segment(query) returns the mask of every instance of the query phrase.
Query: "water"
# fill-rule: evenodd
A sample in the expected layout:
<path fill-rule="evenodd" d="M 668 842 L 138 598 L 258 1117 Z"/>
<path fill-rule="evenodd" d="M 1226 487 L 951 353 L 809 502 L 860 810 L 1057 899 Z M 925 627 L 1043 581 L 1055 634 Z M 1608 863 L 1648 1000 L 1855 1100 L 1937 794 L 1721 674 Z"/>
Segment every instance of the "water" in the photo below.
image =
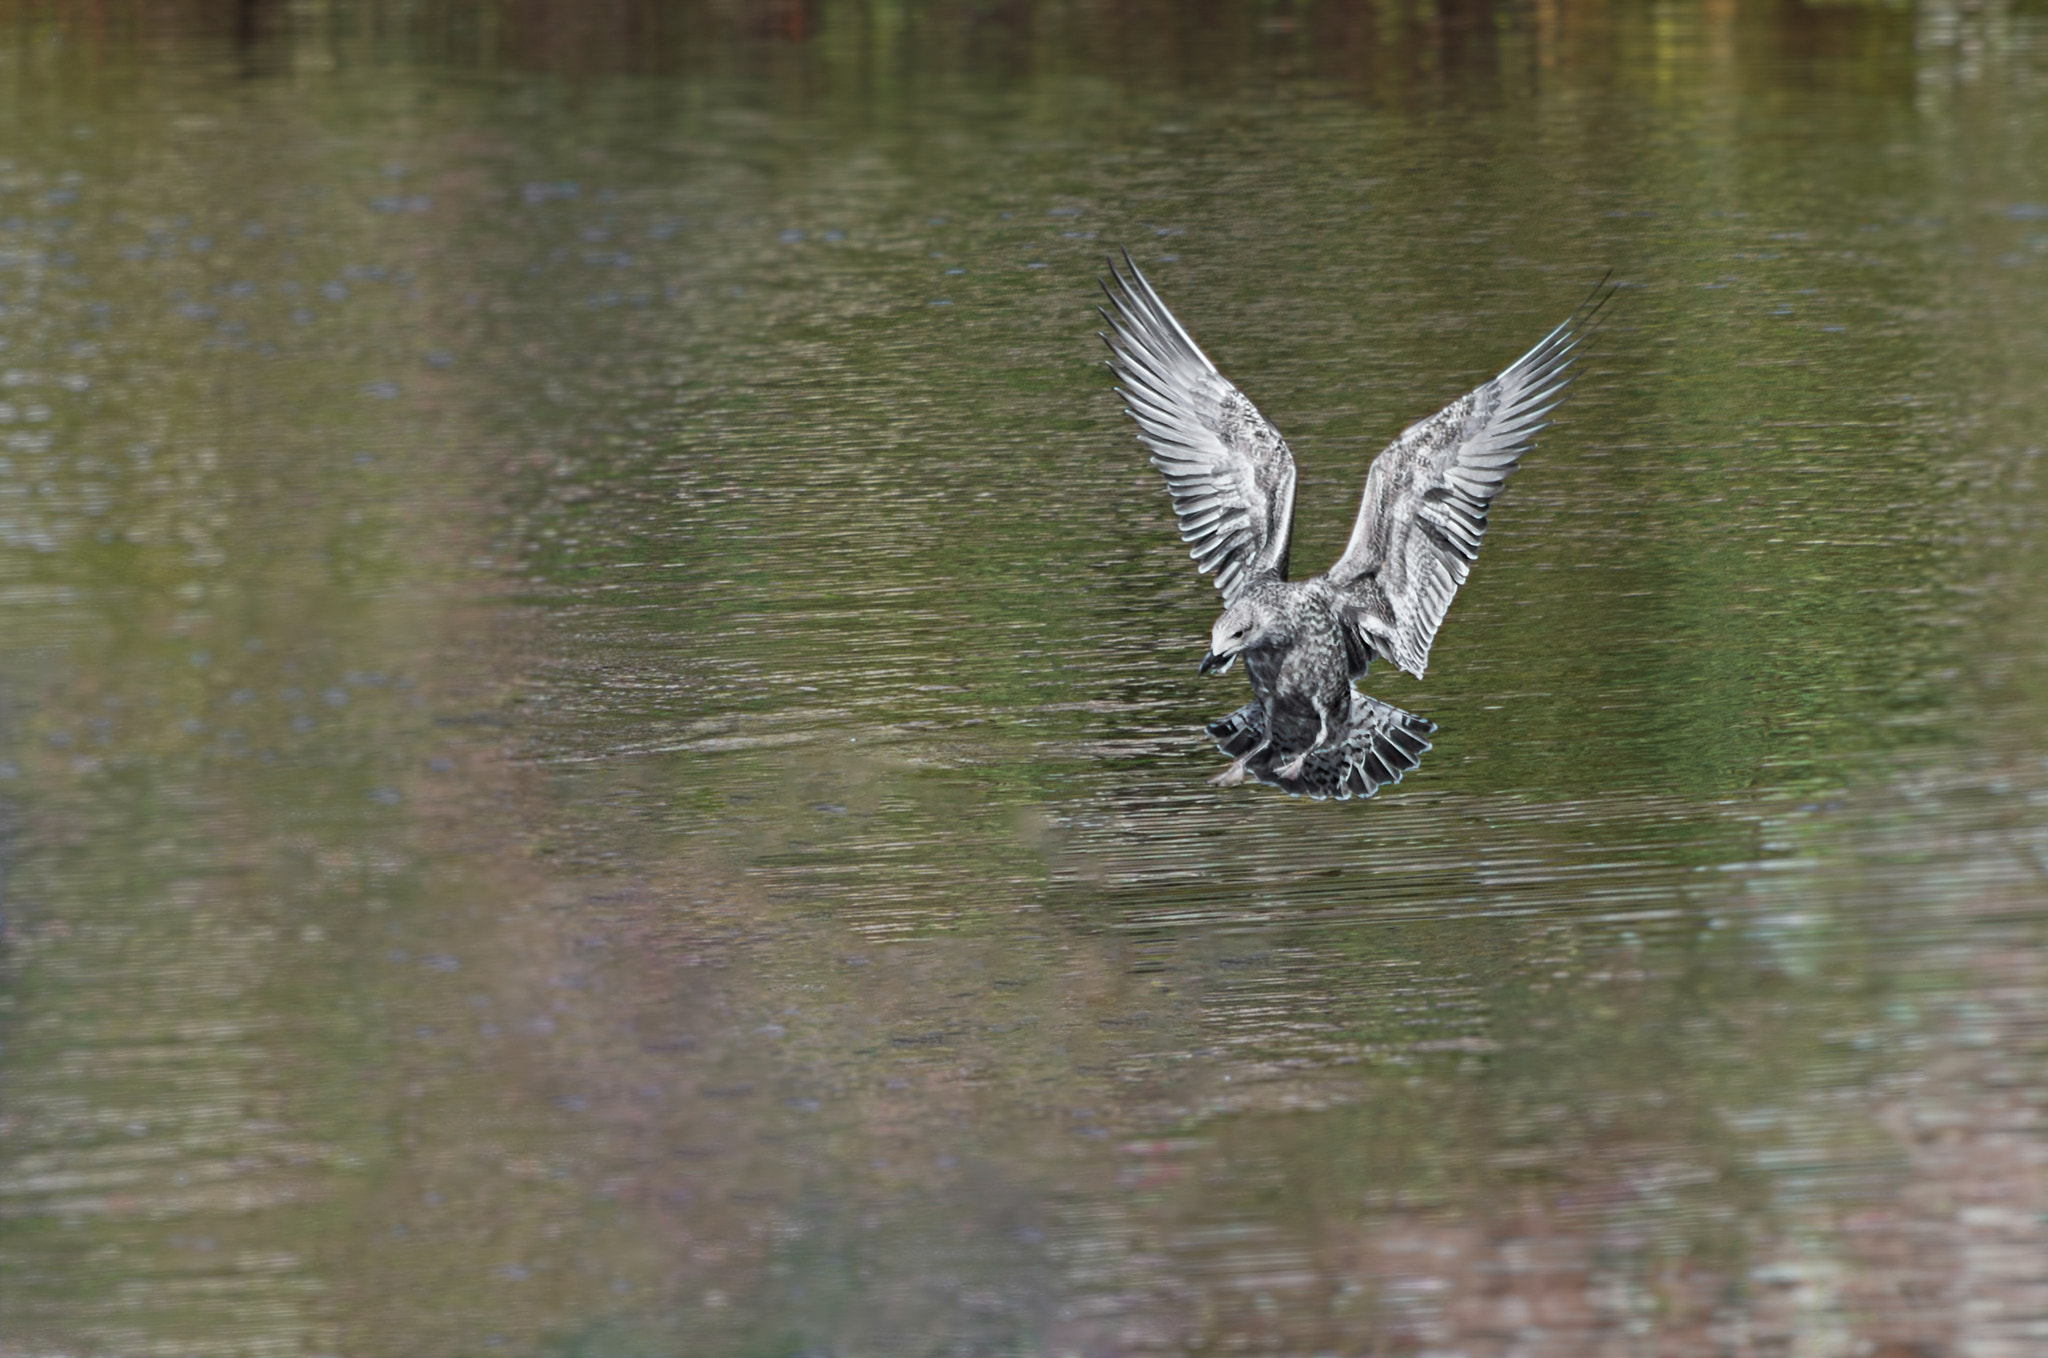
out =
<path fill-rule="evenodd" d="M 1197 20 L 1115 7 L 270 8 L 9 16 L 0 41 L 0 831 L 7 926 L 0 1096 L 0 1354 L 1101 1355 L 1153 1353 L 2029 1355 L 2048 1326 L 2048 617 L 2038 583 L 2048 569 L 2048 24 L 2036 8 L 1659 6 L 1623 11 L 1216 7 Z M 1198 726 L 1242 702 L 1241 678 L 1197 679 L 1215 597 L 1190 569 L 1099 360 L 1092 277 L 1121 243 L 1297 450 L 1299 566 L 1319 570 L 1341 548 L 1367 462 L 1388 437 L 1513 358 L 1612 268 L 1627 285 L 1571 403 L 1510 486 L 1421 683 L 1376 669 L 1368 688 L 1442 726 L 1423 768 L 1367 804 L 1318 805 L 1204 781 L 1222 766 Z"/>

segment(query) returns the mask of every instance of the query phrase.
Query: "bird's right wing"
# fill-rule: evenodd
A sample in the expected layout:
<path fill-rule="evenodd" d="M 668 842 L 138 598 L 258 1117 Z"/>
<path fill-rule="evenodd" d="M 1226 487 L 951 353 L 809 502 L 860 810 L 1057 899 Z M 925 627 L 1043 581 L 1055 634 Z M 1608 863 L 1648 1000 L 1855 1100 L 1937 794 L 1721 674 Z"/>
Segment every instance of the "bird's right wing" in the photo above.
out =
<path fill-rule="evenodd" d="M 1109 262 L 1116 288 L 1102 284 L 1113 309 L 1101 311 L 1113 331 L 1104 335 L 1129 413 L 1138 421 L 1138 437 L 1151 451 L 1151 463 L 1165 474 L 1182 537 L 1202 573 L 1215 572 L 1215 583 L 1228 603 L 1253 581 L 1266 576 L 1286 579 L 1296 480 L 1295 466 L 1285 441 L 1249 400 L 1220 373 L 1179 324 L 1125 250 L 1128 277 Z"/>
<path fill-rule="evenodd" d="M 1604 279 L 1575 313 L 1497 377 L 1408 428 L 1375 459 L 1369 471 L 1360 511 L 1344 554 L 1326 575 L 1344 597 L 1346 622 L 1377 653 L 1415 677 L 1423 676 L 1434 635 L 1478 552 L 1490 504 L 1566 390 L 1574 350 L 1615 288 Z"/>

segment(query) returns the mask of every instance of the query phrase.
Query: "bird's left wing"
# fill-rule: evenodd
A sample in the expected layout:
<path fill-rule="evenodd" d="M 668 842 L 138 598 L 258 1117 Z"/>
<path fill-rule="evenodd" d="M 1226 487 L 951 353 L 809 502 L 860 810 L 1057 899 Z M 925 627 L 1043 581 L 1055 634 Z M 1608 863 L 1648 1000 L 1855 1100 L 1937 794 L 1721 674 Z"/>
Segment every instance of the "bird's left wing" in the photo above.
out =
<path fill-rule="evenodd" d="M 1604 279 L 1575 313 L 1497 377 L 1408 428 L 1375 459 L 1369 472 L 1359 514 L 1343 556 L 1326 574 L 1344 600 L 1344 619 L 1376 653 L 1418 678 L 1424 674 L 1431 644 L 1451 601 L 1477 555 L 1490 504 L 1565 392 L 1575 348 L 1615 288 Z"/>
<path fill-rule="evenodd" d="M 1104 335 L 1129 413 L 1138 422 L 1138 437 L 1151 451 L 1151 461 L 1166 477 L 1181 534 L 1202 573 L 1215 572 L 1215 584 L 1229 603 L 1253 581 L 1266 576 L 1286 579 L 1296 481 L 1295 465 L 1285 441 L 1249 400 L 1219 372 L 1173 316 L 1125 250 L 1128 277 L 1109 262 L 1115 285 L 1102 284 L 1113 310 L 1102 310 L 1113 331 Z"/>

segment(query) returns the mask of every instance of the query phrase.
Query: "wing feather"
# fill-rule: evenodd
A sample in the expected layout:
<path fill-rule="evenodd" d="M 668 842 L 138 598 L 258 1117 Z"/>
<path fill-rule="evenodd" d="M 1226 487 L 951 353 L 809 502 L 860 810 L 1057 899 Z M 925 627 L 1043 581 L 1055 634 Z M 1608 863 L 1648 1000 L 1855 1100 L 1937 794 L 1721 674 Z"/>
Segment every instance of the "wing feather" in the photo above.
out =
<path fill-rule="evenodd" d="M 1424 674 L 1435 634 L 1478 553 L 1491 502 L 1566 392 L 1576 350 L 1615 288 L 1605 278 L 1578 310 L 1500 375 L 1404 431 L 1372 462 L 1356 524 L 1343 555 L 1327 574 L 1343 600 L 1346 620 L 1372 650 L 1418 678 Z"/>
<path fill-rule="evenodd" d="M 1215 572 L 1215 584 L 1229 602 L 1258 577 L 1286 578 L 1296 483 L 1295 465 L 1285 441 L 1242 392 L 1224 378 L 1174 317 L 1125 250 L 1123 272 L 1110 260 L 1113 285 L 1102 284 L 1112 309 L 1102 311 L 1111 328 L 1104 335 L 1127 411 L 1138 423 L 1138 438 L 1151 450 L 1151 463 L 1165 475 L 1182 538 L 1201 573 Z"/>

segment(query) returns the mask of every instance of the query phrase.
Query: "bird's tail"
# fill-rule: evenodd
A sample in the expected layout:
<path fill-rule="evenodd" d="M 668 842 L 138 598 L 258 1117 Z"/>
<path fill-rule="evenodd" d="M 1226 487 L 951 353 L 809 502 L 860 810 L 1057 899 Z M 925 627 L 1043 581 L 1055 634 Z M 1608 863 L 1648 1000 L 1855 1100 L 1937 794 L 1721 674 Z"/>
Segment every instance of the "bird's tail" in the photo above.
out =
<path fill-rule="evenodd" d="M 1312 728 L 1301 734 L 1284 731 L 1248 763 L 1245 770 L 1258 780 L 1293 794 L 1319 799 L 1369 798 L 1383 785 L 1398 782 L 1405 773 L 1419 766 L 1421 755 L 1432 747 L 1427 737 L 1437 729 L 1435 724 L 1364 694 L 1353 688 L 1349 727 L 1342 738 L 1309 755 L 1298 778 L 1282 780 L 1275 771 L 1290 762 L 1315 734 Z M 1265 713 L 1256 701 L 1206 727 L 1222 752 L 1238 758 L 1265 738 Z"/>

